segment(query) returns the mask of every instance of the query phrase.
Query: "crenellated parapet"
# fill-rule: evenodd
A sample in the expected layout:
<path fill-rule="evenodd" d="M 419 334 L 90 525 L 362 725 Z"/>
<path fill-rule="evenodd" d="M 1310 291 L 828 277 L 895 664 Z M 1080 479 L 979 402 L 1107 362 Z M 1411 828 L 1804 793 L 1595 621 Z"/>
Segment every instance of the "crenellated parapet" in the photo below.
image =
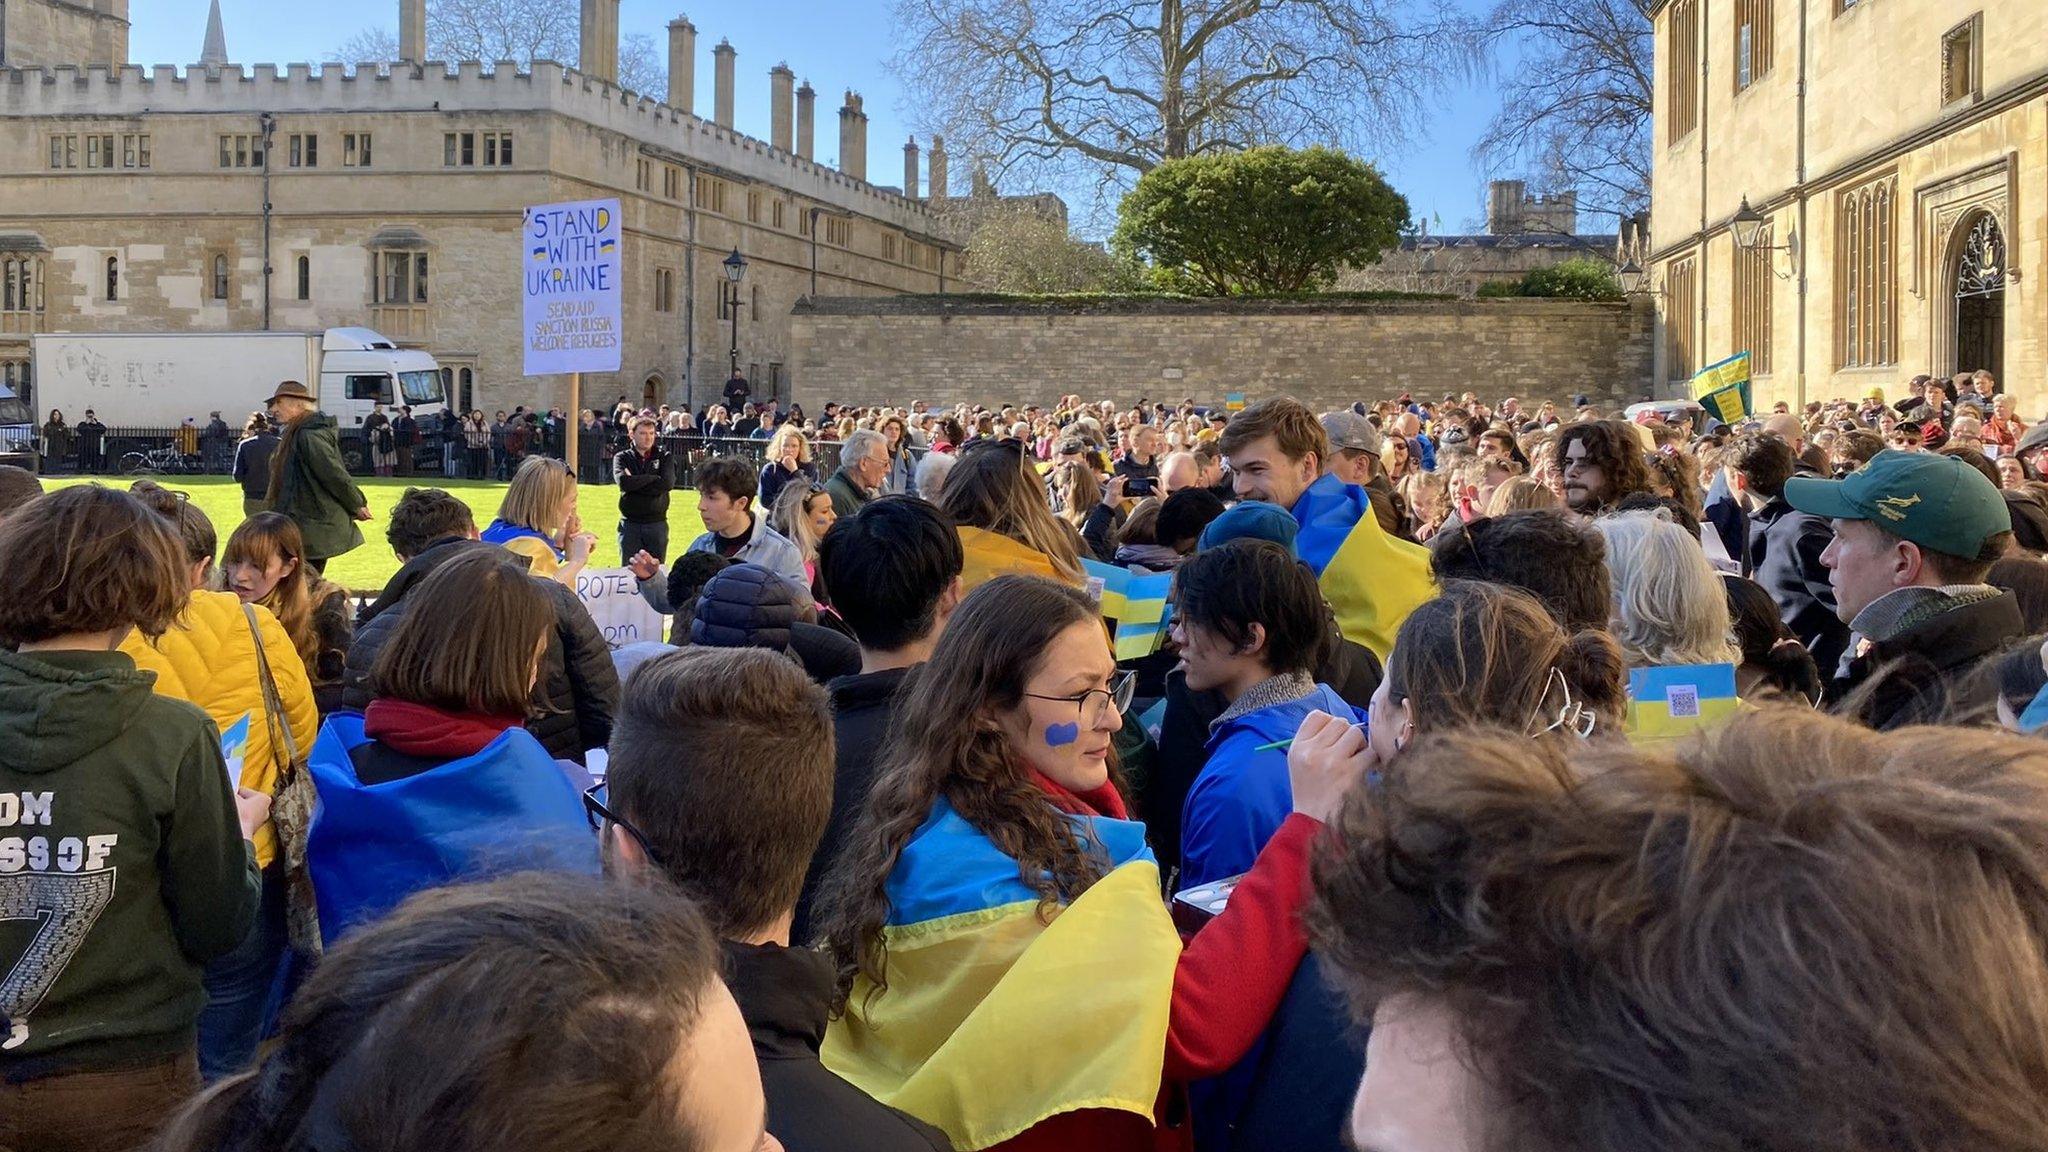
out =
<path fill-rule="evenodd" d="M 741 178 L 780 188 L 830 207 L 894 224 L 919 235 L 948 235 L 952 230 L 918 199 L 887 190 L 763 140 L 553 61 L 537 61 L 524 70 L 513 61 L 381 62 L 227 66 L 213 68 L 133 65 L 0 68 L 0 116 L 126 119 L 161 114 L 254 114 L 552 113 L 620 134 Z"/>

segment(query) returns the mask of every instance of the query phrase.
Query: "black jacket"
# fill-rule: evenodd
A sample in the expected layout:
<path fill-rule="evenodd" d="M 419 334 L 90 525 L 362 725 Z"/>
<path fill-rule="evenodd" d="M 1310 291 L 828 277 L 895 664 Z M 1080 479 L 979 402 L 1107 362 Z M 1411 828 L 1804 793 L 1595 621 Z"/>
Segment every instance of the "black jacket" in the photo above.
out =
<path fill-rule="evenodd" d="M 834 981 L 833 965 L 823 952 L 772 945 L 752 945 L 725 941 L 726 980 L 748 1028 L 760 1069 L 767 1106 L 767 1128 L 791 1152 L 950 1152 L 951 1146 L 942 1132 L 879 1102 L 825 1068 L 819 1057 Z"/>
<path fill-rule="evenodd" d="M 1164 880 L 1170 881 L 1179 864 L 1184 803 L 1193 783 L 1206 764 L 1210 725 L 1227 710 L 1227 702 L 1218 691 L 1194 692 L 1186 687 L 1185 672 L 1173 671 L 1166 678 L 1165 704 L 1154 770 L 1141 785 L 1138 804 Z M 1330 686 L 1345 702 L 1366 710 L 1382 679 L 1382 665 L 1373 650 L 1350 640 L 1341 640 L 1328 660 L 1316 670 L 1316 681 Z"/>
<path fill-rule="evenodd" d="M 1831 696 L 1839 701 L 1836 712 L 1882 732 L 1914 724 L 1960 724 L 1983 726 L 1994 723 L 1997 684 L 1986 666 L 1988 661 L 2023 633 L 2023 621 L 2016 597 L 2008 591 L 1994 597 L 1953 608 L 1881 643 L 1849 662 L 1846 675 L 1831 685 Z"/>
<path fill-rule="evenodd" d="M 620 684 L 610 651 L 591 616 L 573 591 L 553 580 L 540 580 L 554 605 L 557 623 L 549 639 L 535 691 L 535 709 L 525 726 L 553 758 L 583 763 L 585 751 L 607 745 L 620 696 Z M 377 657 L 402 618 L 408 593 L 440 564 L 470 548 L 496 548 L 476 541 L 452 539 L 435 543 L 406 563 L 387 585 L 382 595 L 361 613 L 345 665 L 341 704 L 359 712 L 370 703 L 369 675 Z"/>
<path fill-rule="evenodd" d="M 621 516 L 626 522 L 641 524 L 658 524 L 666 522 L 673 480 L 669 453 L 657 442 L 650 455 L 644 457 L 633 447 L 620 452 L 614 457 L 614 473 L 621 493 L 619 503 Z"/>
<path fill-rule="evenodd" d="M 690 644 L 709 647 L 761 647 L 783 652 L 796 659 L 815 682 L 821 685 L 859 670 L 858 646 L 840 633 L 802 619 L 795 584 L 762 566 L 743 562 L 724 569 L 703 586 L 689 632 Z"/>
<path fill-rule="evenodd" d="M 1819 558 L 1833 540 L 1833 532 L 1826 519 L 1793 509 L 1782 497 L 1774 498 L 1749 516 L 1747 554 L 1743 564 L 1753 580 L 1771 595 L 1787 628 L 1806 646 L 1820 669 L 1837 667 L 1848 644 L 1849 628 L 1839 618 L 1828 571 Z"/>
<path fill-rule="evenodd" d="M 897 696 L 912 668 L 843 676 L 828 684 L 833 708 L 836 758 L 833 798 L 830 817 L 809 869 L 796 909 L 792 940 L 809 942 L 813 909 L 823 879 L 864 806 L 877 771 L 880 748 L 893 726 Z"/>

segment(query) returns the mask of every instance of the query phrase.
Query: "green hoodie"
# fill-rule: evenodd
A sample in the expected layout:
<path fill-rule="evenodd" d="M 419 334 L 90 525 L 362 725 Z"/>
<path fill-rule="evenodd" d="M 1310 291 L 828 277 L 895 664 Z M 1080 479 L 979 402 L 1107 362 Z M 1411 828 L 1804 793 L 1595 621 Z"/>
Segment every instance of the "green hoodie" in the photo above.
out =
<path fill-rule="evenodd" d="M 152 693 L 153 678 L 120 652 L 40 651 L 23 655 L 0 649 L 0 1079 L 18 1080 L 77 1070 L 145 1062 L 192 1050 L 203 997 L 202 965 L 238 945 L 255 922 L 260 881 L 251 849 L 242 838 L 217 727 L 195 706 Z"/>

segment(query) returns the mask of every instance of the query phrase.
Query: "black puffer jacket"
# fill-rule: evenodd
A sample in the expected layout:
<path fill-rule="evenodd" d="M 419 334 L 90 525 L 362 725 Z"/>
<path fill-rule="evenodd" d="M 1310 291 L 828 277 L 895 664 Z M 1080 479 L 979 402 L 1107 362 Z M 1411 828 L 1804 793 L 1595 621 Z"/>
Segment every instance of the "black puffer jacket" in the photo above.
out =
<path fill-rule="evenodd" d="M 798 589 L 790 581 L 762 566 L 742 562 L 722 570 L 703 586 L 689 632 L 691 644 L 709 647 L 762 647 L 785 653 L 795 658 L 816 683 L 825 684 L 841 676 L 857 674 L 861 663 L 856 643 L 831 629 L 806 621 Z"/>
<path fill-rule="evenodd" d="M 620 697 L 620 683 L 608 647 L 589 614 L 573 591 L 553 580 L 541 580 L 555 608 L 557 624 L 549 639 L 526 728 L 554 758 L 582 763 L 587 750 L 606 746 Z M 369 676 L 377 658 L 407 608 L 406 595 L 439 565 L 471 548 L 490 548 L 517 561 L 518 557 L 481 542 L 457 538 L 435 543 L 408 562 L 388 583 L 382 595 L 360 614 L 344 671 L 342 705 L 358 712 L 370 703 Z"/>

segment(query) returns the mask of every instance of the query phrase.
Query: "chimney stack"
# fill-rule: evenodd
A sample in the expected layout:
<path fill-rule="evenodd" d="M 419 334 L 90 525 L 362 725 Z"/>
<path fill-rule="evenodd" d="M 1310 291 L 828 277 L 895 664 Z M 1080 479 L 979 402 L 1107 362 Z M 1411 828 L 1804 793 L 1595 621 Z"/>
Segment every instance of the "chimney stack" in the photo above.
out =
<path fill-rule="evenodd" d="M 796 136 L 795 149 L 797 155 L 807 160 L 814 159 L 815 131 L 815 111 L 816 93 L 806 80 L 796 92 Z"/>
<path fill-rule="evenodd" d="M 679 17 L 669 24 L 668 104 L 685 113 L 694 113 L 694 58 L 696 39 L 696 29 L 686 17 Z"/>
<path fill-rule="evenodd" d="M 619 39 L 619 0 L 582 0 L 579 30 L 580 70 L 587 75 L 609 83 L 617 84 Z"/>
<path fill-rule="evenodd" d="M 920 152 L 913 135 L 904 146 L 904 177 L 903 192 L 906 197 L 914 200 L 919 198 L 920 169 Z"/>
<path fill-rule="evenodd" d="M 867 180 L 867 164 L 865 136 L 865 117 L 862 107 L 862 97 L 848 89 L 845 96 L 845 102 L 840 111 L 840 149 L 839 166 L 841 172 L 857 180 Z"/>
<path fill-rule="evenodd" d="M 399 0 L 399 59 L 416 65 L 426 60 L 426 0 Z"/>
<path fill-rule="evenodd" d="M 770 71 L 771 89 L 771 124 L 770 141 L 775 148 L 785 152 L 793 151 L 793 104 L 794 72 L 784 63 L 780 63 Z"/>
<path fill-rule="evenodd" d="M 714 120 L 718 124 L 729 129 L 734 125 L 735 74 L 736 50 L 727 40 L 723 39 L 714 49 L 715 78 L 714 83 Z"/>
<path fill-rule="evenodd" d="M 933 202 L 940 202 L 946 200 L 948 193 L 948 159 L 942 136 L 933 135 L 930 146 L 928 180 L 928 199 Z"/>

